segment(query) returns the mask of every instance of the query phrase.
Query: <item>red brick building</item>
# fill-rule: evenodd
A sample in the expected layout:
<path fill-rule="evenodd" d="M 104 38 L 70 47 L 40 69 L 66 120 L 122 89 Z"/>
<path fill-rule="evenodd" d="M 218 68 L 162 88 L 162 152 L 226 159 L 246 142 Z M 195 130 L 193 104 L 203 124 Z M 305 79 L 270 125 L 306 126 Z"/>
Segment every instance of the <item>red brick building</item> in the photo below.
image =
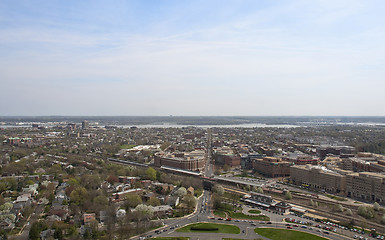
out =
<path fill-rule="evenodd" d="M 154 160 L 154 165 L 157 167 L 165 166 L 170 167 L 193 171 L 200 171 L 204 169 L 205 164 L 205 160 L 204 156 L 206 152 L 197 150 L 192 152 L 186 153 L 180 153 L 166 154 L 168 155 L 163 154 L 159 154 L 155 155 Z"/>
<path fill-rule="evenodd" d="M 286 161 L 282 161 L 280 158 L 270 157 L 264 157 L 266 158 L 258 159 L 254 159 L 253 164 L 253 169 L 254 169 L 258 172 L 268 177 L 282 177 L 289 176 L 290 174 L 290 167 L 294 164 Z"/>

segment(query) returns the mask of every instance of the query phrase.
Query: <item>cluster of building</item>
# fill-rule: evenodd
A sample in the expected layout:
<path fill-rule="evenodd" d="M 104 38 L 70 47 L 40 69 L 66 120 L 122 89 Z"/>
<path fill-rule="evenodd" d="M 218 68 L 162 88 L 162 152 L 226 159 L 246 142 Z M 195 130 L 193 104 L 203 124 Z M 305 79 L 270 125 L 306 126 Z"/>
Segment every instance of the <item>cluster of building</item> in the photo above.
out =
<path fill-rule="evenodd" d="M 325 192 L 338 193 L 342 195 L 367 201 L 374 202 L 385 203 L 385 176 L 383 173 L 383 167 L 385 167 L 385 160 L 383 156 L 366 153 L 360 153 L 352 158 L 343 158 L 337 157 L 325 158 L 321 163 L 321 165 L 313 166 L 315 165 L 295 165 L 290 168 L 290 178 L 293 183 L 307 188 Z"/>

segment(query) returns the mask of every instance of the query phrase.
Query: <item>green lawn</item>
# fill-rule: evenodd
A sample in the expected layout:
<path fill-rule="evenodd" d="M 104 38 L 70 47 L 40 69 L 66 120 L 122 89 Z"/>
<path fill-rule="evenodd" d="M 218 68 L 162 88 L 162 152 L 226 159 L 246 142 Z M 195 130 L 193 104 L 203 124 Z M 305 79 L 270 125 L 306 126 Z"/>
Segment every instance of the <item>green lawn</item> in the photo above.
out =
<path fill-rule="evenodd" d="M 268 221 L 271 219 L 268 217 L 263 215 L 261 216 L 256 216 L 246 215 L 242 213 L 236 212 L 227 212 L 229 213 L 231 218 L 240 219 L 258 220 L 264 221 Z"/>
<path fill-rule="evenodd" d="M 259 214 L 262 212 L 258 210 L 250 210 L 247 212 L 254 214 Z"/>
<path fill-rule="evenodd" d="M 240 229 L 237 226 L 225 224 L 205 223 L 197 223 L 193 224 L 190 224 L 181 228 L 177 229 L 176 232 L 198 232 L 217 233 L 223 233 L 238 234 L 240 233 Z M 202 228 L 202 230 L 193 230 L 190 228 Z M 207 230 L 203 230 L 204 228 L 209 229 Z M 208 230 L 210 229 L 217 229 L 215 230 Z"/>
<path fill-rule="evenodd" d="M 224 218 L 226 217 L 226 215 L 224 211 L 216 210 L 214 210 L 214 215 Z"/>
<path fill-rule="evenodd" d="M 300 239 L 313 240 L 327 240 L 327 238 L 325 238 L 315 235 L 308 233 L 292 230 L 283 229 L 265 228 L 257 228 L 253 230 L 256 232 L 256 233 L 272 240 L 296 240 Z"/>
<path fill-rule="evenodd" d="M 187 240 L 190 238 L 186 237 L 155 237 L 157 238 L 152 238 L 150 239 L 157 240 Z"/>

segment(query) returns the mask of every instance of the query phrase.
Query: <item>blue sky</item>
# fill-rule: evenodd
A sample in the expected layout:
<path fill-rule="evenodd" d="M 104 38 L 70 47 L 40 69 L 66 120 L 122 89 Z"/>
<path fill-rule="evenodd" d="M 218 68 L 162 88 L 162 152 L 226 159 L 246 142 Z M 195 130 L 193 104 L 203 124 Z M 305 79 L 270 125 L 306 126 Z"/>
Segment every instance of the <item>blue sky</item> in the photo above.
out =
<path fill-rule="evenodd" d="M 353 0 L 329 1 L 313 0 L 281 1 L 85 1 L 0 1 L 0 115 L 344 115 L 385 115 L 385 27 L 385 1 L 357 1 Z"/>

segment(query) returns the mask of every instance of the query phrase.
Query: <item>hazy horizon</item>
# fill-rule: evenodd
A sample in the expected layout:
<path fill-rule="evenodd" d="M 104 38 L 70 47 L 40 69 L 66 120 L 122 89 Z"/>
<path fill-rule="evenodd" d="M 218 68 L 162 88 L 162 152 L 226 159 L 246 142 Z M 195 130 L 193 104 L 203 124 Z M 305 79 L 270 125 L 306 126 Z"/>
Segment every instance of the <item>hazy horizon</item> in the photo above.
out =
<path fill-rule="evenodd" d="M 383 12 L 385 2 L 380 0 L 358 1 L 303 1 L 151 1 L 13 1 L 8 0 L 0 2 L 0 83 L 2 91 L 0 97 L 0 116 L 240 116 L 354 116 L 385 116 L 383 88 L 385 90 L 385 16 Z"/>

